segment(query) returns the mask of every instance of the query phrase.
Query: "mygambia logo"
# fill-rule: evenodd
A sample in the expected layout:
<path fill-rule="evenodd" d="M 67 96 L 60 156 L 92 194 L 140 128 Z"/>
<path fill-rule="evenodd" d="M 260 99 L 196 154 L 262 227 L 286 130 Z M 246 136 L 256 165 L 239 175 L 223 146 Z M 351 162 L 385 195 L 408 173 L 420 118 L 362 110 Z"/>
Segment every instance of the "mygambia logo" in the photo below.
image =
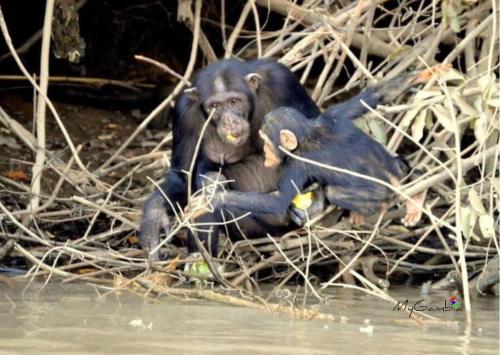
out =
<path fill-rule="evenodd" d="M 408 303 L 410 303 L 409 299 L 402 301 L 397 301 L 397 304 L 394 306 L 393 311 L 399 311 L 402 309 L 409 312 L 409 317 L 411 317 L 414 311 L 425 312 L 451 312 L 462 311 L 461 305 L 462 305 L 458 295 L 455 295 L 449 298 L 449 302 L 444 298 L 444 305 L 442 306 L 426 305 L 424 299 L 417 300 L 413 305 Z"/>
<path fill-rule="evenodd" d="M 454 295 L 456 296 L 452 296 L 449 300 L 453 309 L 456 310 L 460 309 L 461 307 L 461 302 L 458 298 L 458 295 Z"/>

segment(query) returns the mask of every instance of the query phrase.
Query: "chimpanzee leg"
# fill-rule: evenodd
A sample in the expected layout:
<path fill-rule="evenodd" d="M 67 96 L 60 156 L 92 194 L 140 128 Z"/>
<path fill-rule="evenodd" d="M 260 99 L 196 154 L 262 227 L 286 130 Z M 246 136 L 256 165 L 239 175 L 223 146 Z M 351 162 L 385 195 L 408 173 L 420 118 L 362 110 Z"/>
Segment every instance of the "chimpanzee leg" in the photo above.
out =
<path fill-rule="evenodd" d="M 354 120 L 360 117 L 369 111 L 365 104 L 373 109 L 375 109 L 377 105 L 386 103 L 393 100 L 417 83 L 415 79 L 415 73 L 408 72 L 392 79 L 383 81 L 376 85 L 368 88 L 359 94 L 341 103 L 332 106 L 326 110 L 323 114 L 324 117 L 342 117 L 345 119 L 349 119 Z"/>
<path fill-rule="evenodd" d="M 380 211 L 383 203 L 387 201 L 390 195 L 390 191 L 381 185 L 378 187 L 371 187 L 367 186 L 363 187 L 347 187 L 327 186 L 324 191 L 329 202 L 339 207 L 365 215 L 371 215 Z"/>

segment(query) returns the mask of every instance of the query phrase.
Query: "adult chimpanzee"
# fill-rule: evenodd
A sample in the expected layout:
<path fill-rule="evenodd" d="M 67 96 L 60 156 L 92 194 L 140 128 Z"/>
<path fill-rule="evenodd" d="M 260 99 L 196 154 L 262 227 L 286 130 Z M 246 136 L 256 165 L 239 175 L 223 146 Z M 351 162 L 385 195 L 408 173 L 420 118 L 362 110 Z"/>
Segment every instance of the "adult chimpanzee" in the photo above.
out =
<path fill-rule="evenodd" d="M 264 142 L 265 166 L 272 167 L 283 166 L 282 175 L 278 181 L 278 194 L 266 194 L 251 192 L 218 192 L 214 198 L 214 207 L 236 211 L 246 211 L 254 213 L 271 213 L 277 215 L 286 214 L 294 196 L 311 183 L 318 183 L 324 187 L 326 199 L 332 204 L 351 211 L 351 220 L 355 223 L 363 223 L 363 216 L 379 212 L 396 197 L 390 185 L 399 186 L 400 182 L 409 172 L 409 167 L 401 158 L 391 156 L 384 147 L 356 127 L 347 115 L 336 116 L 336 112 L 328 110 L 316 119 L 311 120 L 295 109 L 283 107 L 275 110 L 266 115 L 265 122 L 259 133 Z M 407 213 L 403 220 L 406 225 L 415 225 L 421 219 L 421 208 L 425 198 L 425 192 L 412 197 L 417 204 L 407 201 Z M 329 169 L 325 165 L 347 170 L 384 181 L 387 185 L 381 184 L 375 181 Z M 287 156 L 278 146 L 301 157 L 324 165 L 320 166 Z"/>
<path fill-rule="evenodd" d="M 234 60 L 221 60 L 206 67 L 197 74 L 192 88 L 186 90 L 177 100 L 173 113 L 173 142 L 171 166 L 161 187 L 172 204 L 168 203 L 160 191 L 155 191 L 145 204 L 140 233 L 142 246 L 151 251 L 158 243 L 160 228 L 168 232 L 168 216 L 177 205 L 184 206 L 187 202 L 187 176 L 192 160 L 195 159 L 194 173 L 192 177 L 192 188 L 196 189 L 201 187 L 205 177 L 221 169 L 226 178 L 233 180 L 229 187 L 241 191 L 269 192 L 275 190 L 279 172 L 263 167 L 262 146 L 257 134 L 265 114 L 281 106 L 293 107 L 301 112 L 307 117 L 315 117 L 320 113 L 318 108 L 293 74 L 284 66 L 271 60 L 256 60 L 245 62 Z M 251 235 L 263 230 L 269 231 L 279 227 L 287 227 L 288 219 L 278 220 L 264 216 L 257 224 L 256 215 L 239 222 L 243 231 Z M 213 109 L 215 111 L 204 135 L 200 152 L 194 157 L 195 148 L 203 125 Z M 192 238 L 189 236 L 188 247 L 190 252 L 197 250 Z M 200 239 L 206 240 L 208 235 L 200 233 Z M 204 216 L 204 222 L 211 221 L 210 216 Z"/>
<path fill-rule="evenodd" d="M 281 170 L 266 168 L 263 163 L 262 150 L 263 145 L 257 134 L 265 114 L 280 107 L 287 106 L 296 109 L 306 117 L 317 117 L 320 112 L 293 74 L 284 66 L 271 60 L 256 60 L 245 62 L 234 60 L 223 60 L 210 65 L 199 72 L 194 81 L 194 86 L 183 93 L 178 100 L 173 111 L 173 142 L 171 166 L 161 187 L 171 203 L 167 202 L 160 191 L 155 191 L 145 204 L 140 234 L 142 246 L 149 250 L 157 246 L 161 227 L 168 233 L 169 215 L 177 205 L 182 208 L 187 202 L 187 176 L 192 160 L 195 159 L 194 173 L 191 180 L 193 190 L 201 187 L 205 178 L 220 170 L 226 179 L 231 180 L 230 189 L 239 191 L 268 193 L 276 189 Z M 373 107 L 400 94 L 405 89 L 398 85 L 371 88 L 351 99 L 331 109 L 340 112 L 350 112 L 349 117 L 358 117 L 367 110 L 360 100 Z M 290 220 L 287 215 L 261 214 L 256 213 L 239 221 L 239 229 L 250 237 L 289 228 Z M 211 232 L 199 233 L 200 239 L 207 243 L 212 254 L 216 253 L 219 229 L 216 224 L 221 218 L 221 211 L 217 210 L 196 221 L 212 226 Z M 204 123 L 211 110 L 215 111 L 205 133 L 200 151 L 194 158 L 195 148 Z M 197 250 L 193 238 L 189 235 L 188 244 L 189 253 Z"/>

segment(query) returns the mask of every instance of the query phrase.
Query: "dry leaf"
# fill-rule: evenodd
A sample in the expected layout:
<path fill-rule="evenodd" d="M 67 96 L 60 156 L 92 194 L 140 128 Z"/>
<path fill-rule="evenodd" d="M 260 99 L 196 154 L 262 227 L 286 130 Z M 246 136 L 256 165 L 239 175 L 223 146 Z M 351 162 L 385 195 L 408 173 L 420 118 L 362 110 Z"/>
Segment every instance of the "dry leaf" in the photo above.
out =
<path fill-rule="evenodd" d="M 470 237 L 471 233 L 471 213 L 472 213 L 469 207 L 460 207 L 460 213 L 461 221 L 460 221 L 462 232 L 466 240 Z"/>
<path fill-rule="evenodd" d="M 418 142 L 423 137 L 423 133 L 426 123 L 426 121 L 428 110 L 426 109 L 420 112 L 416 117 L 412 126 L 412 138 L 416 140 Z"/>
<path fill-rule="evenodd" d="M 484 214 L 479 217 L 479 224 L 483 237 L 488 239 L 493 238 L 495 238 L 495 235 L 494 220 L 492 216 L 488 214 Z"/>
<path fill-rule="evenodd" d="M 96 271 L 96 270 L 97 269 L 93 268 L 87 267 L 89 268 L 82 268 L 78 269 L 78 273 L 81 275 L 92 273 Z"/>
<path fill-rule="evenodd" d="M 486 103 L 490 106 L 496 108 L 500 108 L 500 94 L 495 93 L 492 97 L 486 100 Z"/>
<path fill-rule="evenodd" d="M 487 115 L 481 113 L 479 118 L 477 118 L 474 122 L 474 134 L 480 144 L 484 143 L 488 136 L 488 120 Z"/>
<path fill-rule="evenodd" d="M 405 129 L 411 125 L 414 119 L 418 114 L 425 106 L 426 105 L 417 105 L 406 112 L 402 119 L 402 120 L 401 124 L 403 129 Z"/>
<path fill-rule="evenodd" d="M 455 81 L 461 82 L 465 81 L 465 77 L 462 73 L 455 69 L 451 67 L 451 64 L 447 69 L 446 71 L 442 70 L 439 72 L 439 76 L 443 81 L 448 82 L 452 81 L 453 82 L 457 82 Z"/>
<path fill-rule="evenodd" d="M 454 102 L 458 107 L 462 113 L 468 116 L 470 116 L 477 117 L 479 114 L 477 110 L 464 99 L 461 93 L 457 90 L 451 94 L 451 95 Z"/>
<path fill-rule="evenodd" d="M 491 181 L 492 184 L 497 193 L 500 194 L 500 177 L 494 177 L 496 178 L 492 178 Z"/>
<path fill-rule="evenodd" d="M 129 236 L 127 239 L 129 243 L 130 243 L 134 245 L 136 245 L 140 243 L 140 239 L 136 236 Z"/>
<path fill-rule="evenodd" d="M 445 108 L 443 105 L 436 105 L 432 107 L 431 108 L 431 109 L 439 123 L 448 131 L 453 133 L 456 129 L 454 122 L 450 118 L 451 114 Z"/>
<path fill-rule="evenodd" d="M 112 133 L 111 133 L 107 135 L 101 135 L 97 137 L 99 139 L 97 140 L 104 141 L 108 141 L 113 139 L 113 137 L 117 134 L 114 132 Z"/>
<path fill-rule="evenodd" d="M 443 73 L 447 73 L 450 69 L 452 67 L 451 64 L 438 64 L 427 69 L 423 70 L 418 73 L 416 77 L 416 81 L 419 83 L 425 83 L 431 80 L 433 76 L 437 75 L 441 77 Z"/>
<path fill-rule="evenodd" d="M 7 178 L 18 181 L 29 181 L 29 178 L 25 172 L 21 170 L 12 170 L 5 173 L 4 174 Z"/>
<path fill-rule="evenodd" d="M 479 196 L 473 189 L 469 189 L 468 194 L 468 198 L 471 205 L 477 213 L 481 215 L 486 213 L 486 211 Z"/>

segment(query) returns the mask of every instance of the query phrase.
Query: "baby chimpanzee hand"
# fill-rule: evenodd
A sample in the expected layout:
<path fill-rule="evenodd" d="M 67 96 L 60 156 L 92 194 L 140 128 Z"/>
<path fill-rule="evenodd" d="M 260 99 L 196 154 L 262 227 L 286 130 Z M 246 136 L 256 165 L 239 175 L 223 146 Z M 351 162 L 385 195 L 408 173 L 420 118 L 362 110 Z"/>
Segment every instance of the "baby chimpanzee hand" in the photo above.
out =
<path fill-rule="evenodd" d="M 185 207 L 185 212 L 194 211 L 191 218 L 197 218 L 213 212 L 218 206 L 222 200 L 226 192 L 217 192 L 212 195 L 201 194 L 196 196 L 196 195 L 192 197 L 189 205 Z"/>

